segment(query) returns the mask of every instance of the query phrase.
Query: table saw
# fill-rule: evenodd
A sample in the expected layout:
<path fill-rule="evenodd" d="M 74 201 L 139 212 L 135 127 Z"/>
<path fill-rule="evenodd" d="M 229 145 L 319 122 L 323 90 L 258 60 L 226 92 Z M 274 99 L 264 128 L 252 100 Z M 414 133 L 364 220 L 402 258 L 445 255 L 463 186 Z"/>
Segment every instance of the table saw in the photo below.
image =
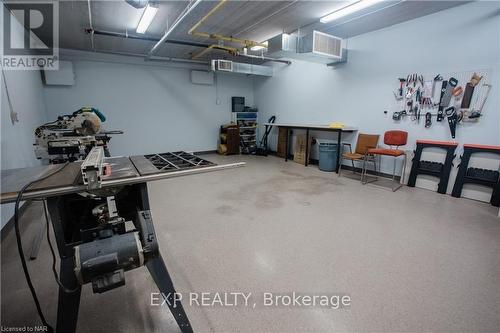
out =
<path fill-rule="evenodd" d="M 163 296 L 181 330 L 185 332 L 192 332 L 192 328 L 180 300 L 173 300 L 176 291 L 160 252 L 155 233 L 148 196 L 147 182 L 239 167 L 245 163 L 218 165 L 194 155 L 184 152 L 176 152 L 125 157 L 104 157 L 103 147 L 94 147 L 84 161 L 70 162 L 63 164 L 1 171 L 1 204 L 25 200 L 43 200 L 47 215 L 47 222 L 51 221 L 53 227 L 60 259 L 60 278 L 55 274 L 59 289 L 57 321 L 56 332 L 75 332 L 82 285 L 91 283 L 94 293 L 101 293 L 125 285 L 125 271 L 146 266 Z M 22 188 L 33 182 L 27 189 Z M 37 294 L 33 291 L 34 300 Z"/>

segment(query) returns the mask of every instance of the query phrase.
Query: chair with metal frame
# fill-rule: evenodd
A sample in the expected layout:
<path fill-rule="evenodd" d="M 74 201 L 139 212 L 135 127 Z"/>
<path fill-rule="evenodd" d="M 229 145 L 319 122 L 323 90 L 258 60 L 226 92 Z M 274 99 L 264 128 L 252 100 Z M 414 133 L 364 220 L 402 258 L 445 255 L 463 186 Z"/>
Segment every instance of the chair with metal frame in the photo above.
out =
<path fill-rule="evenodd" d="M 369 149 L 367 153 L 373 155 L 393 157 L 394 161 L 392 177 L 392 181 L 394 182 L 396 177 L 396 162 L 398 157 L 403 156 L 404 160 L 403 161 L 402 175 L 400 176 L 404 179 L 405 174 L 406 162 L 406 154 L 404 150 L 398 148 L 407 144 L 408 133 L 405 131 L 395 130 L 391 130 L 384 133 L 384 144 L 390 147 L 388 148 L 377 148 Z M 366 177 L 366 158 L 364 163 L 361 180 L 363 184 L 367 184 Z M 402 185 L 400 182 L 396 187 L 392 186 L 392 190 L 393 192 L 399 189 Z M 375 181 L 379 179 L 376 176 L 374 180 Z"/>
<path fill-rule="evenodd" d="M 342 165 L 342 160 L 346 159 L 351 161 L 353 170 L 353 175 L 355 172 L 355 166 L 354 161 L 364 162 L 366 157 L 367 161 L 369 157 L 371 162 L 373 162 L 374 168 L 376 171 L 376 162 L 372 155 L 366 156 L 368 150 L 372 148 L 376 148 L 379 140 L 379 135 L 370 134 L 366 134 L 360 133 L 358 136 L 354 153 L 353 153 L 351 143 L 343 143 L 342 149 L 345 145 L 349 147 L 349 153 L 342 153 L 340 161 L 339 166 L 338 176 L 340 177 Z M 362 173 L 359 175 L 362 176 Z"/>

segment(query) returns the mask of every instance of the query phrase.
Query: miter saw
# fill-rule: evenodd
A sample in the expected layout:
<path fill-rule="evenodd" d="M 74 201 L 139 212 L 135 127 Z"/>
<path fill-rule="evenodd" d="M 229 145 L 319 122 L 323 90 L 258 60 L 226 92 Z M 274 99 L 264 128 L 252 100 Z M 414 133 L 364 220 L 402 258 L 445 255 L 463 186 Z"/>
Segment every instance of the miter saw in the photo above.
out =
<path fill-rule="evenodd" d="M 110 131 L 101 131 L 101 123 L 106 121 L 105 116 L 97 109 L 89 107 L 84 107 L 68 115 L 59 116 L 57 120 L 45 124 L 40 126 L 35 129 L 35 138 L 34 151 L 37 158 L 47 161 L 52 164 L 62 163 L 68 161 L 83 160 L 94 146 L 103 146 L 104 150 L 106 156 L 110 156 L 107 144 L 111 140 L 110 134 L 123 134 L 122 130 Z"/>

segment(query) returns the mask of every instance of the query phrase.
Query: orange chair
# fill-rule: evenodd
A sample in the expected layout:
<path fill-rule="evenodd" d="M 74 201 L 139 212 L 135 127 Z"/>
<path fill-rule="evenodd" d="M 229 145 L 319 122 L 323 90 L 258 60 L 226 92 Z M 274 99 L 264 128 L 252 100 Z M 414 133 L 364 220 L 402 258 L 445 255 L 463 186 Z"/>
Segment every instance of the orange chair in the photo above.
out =
<path fill-rule="evenodd" d="M 406 163 L 406 155 L 404 150 L 398 148 L 407 144 L 408 133 L 404 131 L 396 130 L 385 131 L 384 138 L 384 144 L 390 147 L 388 148 L 379 148 L 369 149 L 367 153 L 368 154 L 375 156 L 377 155 L 382 156 L 394 157 L 393 171 L 392 178 L 393 182 L 395 181 L 396 163 L 398 157 L 403 156 L 404 160 L 403 162 L 402 177 L 404 179 Z M 362 183 L 364 184 L 368 183 L 365 181 L 366 173 L 366 157 L 365 159 L 362 175 Z M 402 186 L 399 182 L 396 187 L 392 187 L 393 192 L 400 188 Z"/>
<path fill-rule="evenodd" d="M 346 159 L 351 161 L 353 174 L 355 173 L 355 166 L 354 161 L 357 161 L 365 163 L 364 161 L 369 159 L 374 165 L 375 171 L 376 169 L 375 159 L 371 158 L 371 155 L 367 157 L 367 153 L 368 149 L 372 148 L 376 148 L 379 140 L 379 135 L 367 134 L 359 133 L 357 140 L 354 153 L 350 143 L 343 143 L 343 146 L 349 146 L 349 153 L 342 153 L 340 162 L 339 167 L 338 175 L 340 178 L 342 165 L 342 160 Z"/>

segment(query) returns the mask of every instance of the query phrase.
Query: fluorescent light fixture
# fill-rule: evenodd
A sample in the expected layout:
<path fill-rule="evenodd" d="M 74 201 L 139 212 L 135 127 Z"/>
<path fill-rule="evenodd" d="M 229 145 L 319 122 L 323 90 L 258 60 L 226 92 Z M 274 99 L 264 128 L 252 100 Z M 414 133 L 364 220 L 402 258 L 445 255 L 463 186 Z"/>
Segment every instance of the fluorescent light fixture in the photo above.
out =
<path fill-rule="evenodd" d="M 265 47 L 263 46 L 258 45 L 251 47 L 251 51 L 257 51 L 261 50 L 266 49 L 268 45 L 268 41 L 263 41 L 265 42 L 260 43 L 265 45 Z"/>
<path fill-rule="evenodd" d="M 321 23 L 326 23 L 340 18 L 369 7 L 373 5 L 382 1 L 384 0 L 360 0 L 350 5 L 346 6 L 323 17 L 320 20 Z"/>
<path fill-rule="evenodd" d="M 159 9 L 158 5 L 156 5 L 148 4 L 145 9 L 142 15 L 138 25 L 136 29 L 136 32 L 140 34 L 144 34 L 152 22 L 157 13 L 158 9 Z"/>

